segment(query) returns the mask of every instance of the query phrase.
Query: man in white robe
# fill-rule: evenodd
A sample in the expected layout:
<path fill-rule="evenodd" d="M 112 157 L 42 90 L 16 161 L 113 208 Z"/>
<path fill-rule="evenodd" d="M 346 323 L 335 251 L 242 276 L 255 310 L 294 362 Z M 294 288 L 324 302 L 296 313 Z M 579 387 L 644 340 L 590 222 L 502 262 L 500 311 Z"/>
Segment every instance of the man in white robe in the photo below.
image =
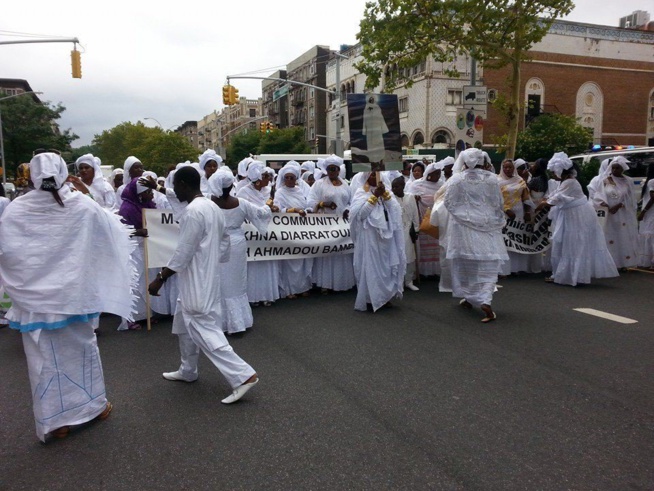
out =
<path fill-rule="evenodd" d="M 181 203 L 188 203 L 179 219 L 180 229 L 179 242 L 172 258 L 149 286 L 150 295 L 155 295 L 170 276 L 179 273 L 179 298 L 173 322 L 173 333 L 178 335 L 181 358 L 181 365 L 177 371 L 162 373 L 165 380 L 191 382 L 198 378 L 198 360 L 200 349 L 220 371 L 233 389 L 233 393 L 221 401 L 226 405 L 237 401 L 259 381 L 256 372 L 233 351 L 222 331 L 220 279 L 217 275 L 221 259 L 226 260 L 229 239 L 225 232 L 225 220 L 220 208 L 202 195 L 200 188 L 200 174 L 191 167 L 184 167 L 176 171 L 174 178 L 174 194 Z M 151 186 L 154 180 L 141 181 Z"/>
<path fill-rule="evenodd" d="M 406 267 L 405 244 L 402 221 L 402 209 L 389 190 L 386 190 L 383 183 L 377 183 L 376 173 L 371 173 L 363 187 L 357 190 L 351 204 L 349 217 L 354 248 L 353 263 L 357 285 L 357 295 L 355 303 L 355 310 L 365 311 L 370 306 L 374 312 L 389 303 L 392 299 L 402 297 Z"/>
<path fill-rule="evenodd" d="M 413 194 L 405 192 L 405 181 L 403 175 L 392 180 L 392 191 L 401 207 L 402 213 L 402 220 L 405 243 L 405 253 L 407 262 L 404 287 L 415 292 L 420 289 L 413 284 L 416 270 L 416 242 L 420 225 L 418 209 L 416 198 Z"/>
<path fill-rule="evenodd" d="M 446 251 L 447 259 L 451 260 L 453 297 L 462 298 L 460 304 L 465 308 L 480 307 L 486 316 L 481 321 L 487 323 L 496 319 L 496 315 L 491 306 L 492 296 L 495 290 L 500 266 L 508 257 L 502 234 L 505 218 L 503 210 L 503 200 L 497 176 L 484 170 L 484 157 L 481 151 L 473 148 L 461 153 L 464 170 L 448 179 L 444 202 L 450 216 L 446 238 Z"/>

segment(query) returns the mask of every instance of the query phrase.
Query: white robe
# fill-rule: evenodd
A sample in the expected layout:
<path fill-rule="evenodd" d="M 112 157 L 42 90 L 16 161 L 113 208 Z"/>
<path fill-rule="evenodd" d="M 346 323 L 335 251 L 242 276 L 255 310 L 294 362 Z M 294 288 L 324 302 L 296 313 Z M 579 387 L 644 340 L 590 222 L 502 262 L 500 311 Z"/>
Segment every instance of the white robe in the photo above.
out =
<path fill-rule="evenodd" d="M 320 288 L 338 291 L 345 291 L 353 288 L 356 282 L 352 262 L 352 254 L 341 254 L 314 258 L 311 280 Z M 325 209 L 318 210 L 318 213 L 331 213 L 342 215 L 349 207 L 351 196 L 351 190 L 344 180 L 340 179 L 341 185 L 335 187 L 328 177 L 322 177 L 313 184 L 306 204 L 310 210 L 315 210 L 319 202 L 332 202 L 337 205 L 335 210 Z"/>
<path fill-rule="evenodd" d="M 650 208 L 645 214 L 639 226 L 639 236 L 640 240 L 639 244 L 640 250 L 639 266 L 643 266 L 649 268 L 654 267 L 654 209 Z M 642 209 L 645 208 L 651 199 L 651 195 L 654 191 L 654 178 L 647 183 L 643 197 Z"/>
<path fill-rule="evenodd" d="M 439 240 L 429 235 L 423 233 L 419 235 L 418 242 L 418 262 L 420 275 L 425 276 L 439 275 L 441 273 L 440 258 Z M 407 192 L 420 197 L 420 201 L 418 202 L 419 218 L 421 222 L 426 212 L 433 208 L 435 195 L 444 184 L 442 179 L 436 182 L 428 181 L 424 177 L 414 181 L 407 185 Z"/>
<path fill-rule="evenodd" d="M 475 167 L 452 176 L 448 181 L 444 202 L 450 216 L 446 238 L 446 249 L 447 259 L 451 260 L 453 297 L 465 299 L 474 306 L 491 305 L 499 270 L 503 261 L 507 261 L 508 257 L 501 232 L 505 222 L 502 196 L 496 175 Z"/>
<path fill-rule="evenodd" d="M 605 238 L 598 221 L 594 207 L 586 198 L 579 183 L 576 179 L 566 179 L 547 199 L 548 203 L 554 206 L 550 212 L 552 234 L 551 239 L 551 249 L 552 277 L 555 283 L 570 285 L 574 286 L 579 283 L 590 283 L 591 278 L 602 278 L 619 276 L 614 262 L 606 246 Z"/>
<path fill-rule="evenodd" d="M 420 223 L 417 204 L 415 196 L 410 193 L 405 193 L 402 198 L 394 196 L 400 205 L 402 212 L 402 217 L 403 231 L 405 242 L 405 252 L 407 267 L 405 283 L 412 282 L 415 271 L 416 251 L 416 244 L 413 243 L 410 232 L 412 224 L 416 233 L 418 232 Z"/>
<path fill-rule="evenodd" d="M 394 298 L 402 298 L 406 266 L 405 243 L 402 220 L 402 211 L 400 205 L 392 196 L 387 200 L 380 197 L 375 205 L 368 202 L 374 188 L 368 190 L 366 186 L 357 190 L 352 201 L 350 216 L 352 237 L 354 244 L 354 257 L 353 262 L 357 285 L 357 295 L 355 303 L 355 310 L 366 311 L 368 302 L 371 306 L 376 311 Z"/>

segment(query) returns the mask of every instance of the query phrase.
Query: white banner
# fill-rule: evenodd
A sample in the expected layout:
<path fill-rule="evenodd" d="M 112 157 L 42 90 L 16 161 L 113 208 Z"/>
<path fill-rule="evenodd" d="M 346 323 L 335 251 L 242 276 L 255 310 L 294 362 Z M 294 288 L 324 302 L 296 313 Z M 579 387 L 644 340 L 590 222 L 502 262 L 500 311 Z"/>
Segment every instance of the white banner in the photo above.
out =
<path fill-rule="evenodd" d="M 541 210 L 534 218 L 534 223 L 527 223 L 520 220 L 508 219 L 503 231 L 504 241 L 508 251 L 526 254 L 533 254 L 540 253 L 550 248 L 550 222 L 547 211 Z"/>
<path fill-rule="evenodd" d="M 317 257 L 335 254 L 353 253 L 353 245 L 350 235 L 349 222 L 334 214 L 309 214 L 304 217 L 294 214 L 274 213 L 266 234 L 261 234 L 247 221 L 243 226 L 247 243 L 247 261 L 255 261 L 279 259 L 291 259 Z M 144 209 L 144 227 L 148 229 L 148 237 L 146 241 L 149 268 L 156 268 L 165 266 L 176 248 L 179 235 L 179 225 L 174 221 L 172 212 L 168 210 Z"/>

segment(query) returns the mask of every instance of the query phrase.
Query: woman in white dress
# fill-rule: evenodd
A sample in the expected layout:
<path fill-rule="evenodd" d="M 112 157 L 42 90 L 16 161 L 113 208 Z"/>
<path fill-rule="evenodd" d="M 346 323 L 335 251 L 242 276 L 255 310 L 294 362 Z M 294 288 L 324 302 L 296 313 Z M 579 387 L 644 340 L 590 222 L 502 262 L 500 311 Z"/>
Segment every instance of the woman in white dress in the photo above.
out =
<path fill-rule="evenodd" d="M 634 207 L 633 186 L 631 179 L 623 175 L 624 171 L 629 169 L 628 162 L 624 157 L 616 157 L 612 161 L 601 178 L 600 184 L 594 195 L 593 203 L 596 208 L 603 208 L 608 210 L 604 230 L 607 246 L 617 268 L 625 270 L 628 268 L 637 266 L 638 260 L 637 254 L 638 228 L 636 212 Z"/>
<path fill-rule="evenodd" d="M 423 220 L 425 213 L 430 212 L 434 204 L 434 197 L 437 191 L 442 187 L 444 183 L 441 179 L 442 167 L 441 161 L 427 165 L 423 177 L 412 182 L 407 187 L 407 192 L 412 194 L 418 198 L 419 220 Z M 439 260 L 440 254 L 438 239 L 426 234 L 420 234 L 418 237 L 418 268 L 421 276 L 431 276 L 440 274 L 440 264 Z"/>
<path fill-rule="evenodd" d="M 200 156 L 199 163 L 201 179 L 201 184 L 200 184 L 202 193 L 207 197 L 210 193 L 208 183 L 208 179 L 223 165 L 223 159 L 212 149 L 208 149 Z"/>
<path fill-rule="evenodd" d="M 94 200 L 102 207 L 111 211 L 117 210 L 115 192 L 111 184 L 105 180 L 100 167 L 100 159 L 90 154 L 86 154 L 76 159 L 75 166 L 81 180 L 88 189 Z"/>
<path fill-rule="evenodd" d="M 246 219 L 255 226 L 260 233 L 265 234 L 271 217 L 271 209 L 267 206 L 258 207 L 247 201 L 230 195 L 235 179 L 231 171 L 220 169 L 210 177 L 208 183 L 212 201 L 220 207 L 225 218 L 225 229 L 230 239 L 230 258 L 228 262 L 220 263 L 219 272 L 221 283 L 222 305 L 222 329 L 225 333 L 232 334 L 245 331 L 253 325 L 252 311 L 248 301 L 247 286 L 248 286 L 247 245 L 242 225 Z"/>
<path fill-rule="evenodd" d="M 247 293 L 249 302 L 256 306 L 261 303 L 267 307 L 279 298 L 279 261 L 273 260 L 265 260 L 263 261 L 248 261 L 247 266 Z M 279 211 L 271 202 L 267 203 L 270 190 L 266 194 L 266 181 L 262 177 L 265 168 L 262 162 L 252 161 L 248 167 L 247 174 L 248 184 L 240 188 L 236 195 L 239 200 L 245 200 L 259 208 L 268 205 L 272 211 Z"/>
<path fill-rule="evenodd" d="M 548 168 L 562 183 L 546 200 L 537 207 L 537 211 L 545 207 L 551 208 L 550 215 L 552 222 L 551 252 L 552 274 L 546 281 L 573 286 L 590 283 L 591 278 L 605 278 L 619 276 L 615 264 L 607 248 L 602 231 L 596 216 L 595 209 L 585 196 L 579 183 L 576 179 L 576 172 L 571 161 L 565 153 L 559 152 L 554 155 L 548 164 Z"/>
<path fill-rule="evenodd" d="M 525 180 L 517 174 L 516 168 L 514 162 L 510 159 L 506 159 L 502 163 L 499 175 L 499 182 L 504 202 L 504 213 L 508 219 L 514 219 L 525 222 L 531 222 L 530 194 Z M 529 259 L 531 255 L 511 251 L 507 251 L 509 256 L 509 261 L 503 263 L 501 273 L 502 275 L 507 276 L 512 273 L 529 272 Z"/>
<path fill-rule="evenodd" d="M 318 178 L 312 187 L 309 195 L 307 205 L 309 209 L 316 213 L 330 213 L 348 216 L 351 197 L 351 189 L 344 180 L 339 177 L 341 161 L 339 157 L 332 155 L 320 163 L 322 177 Z M 352 262 L 353 254 L 341 254 L 314 258 L 312 280 L 321 290 L 323 294 L 328 294 L 330 290 L 339 291 L 346 291 L 354 287 L 356 281 Z"/>
<path fill-rule="evenodd" d="M 300 168 L 298 164 L 288 162 L 279 172 L 274 200 L 274 205 L 279 208 L 281 213 L 297 213 L 302 216 L 306 216 L 307 200 L 302 189 L 298 184 L 300 175 Z M 302 259 L 289 259 L 280 261 L 280 295 L 293 300 L 298 295 L 308 296 L 312 285 L 311 273 L 313 262 L 312 257 Z"/>
<path fill-rule="evenodd" d="M 639 266 L 647 267 L 654 270 L 654 211 L 650 211 L 654 203 L 654 165 L 650 164 L 647 171 L 647 177 L 642 194 L 642 208 L 638 218 L 640 222 L 640 255 Z"/>

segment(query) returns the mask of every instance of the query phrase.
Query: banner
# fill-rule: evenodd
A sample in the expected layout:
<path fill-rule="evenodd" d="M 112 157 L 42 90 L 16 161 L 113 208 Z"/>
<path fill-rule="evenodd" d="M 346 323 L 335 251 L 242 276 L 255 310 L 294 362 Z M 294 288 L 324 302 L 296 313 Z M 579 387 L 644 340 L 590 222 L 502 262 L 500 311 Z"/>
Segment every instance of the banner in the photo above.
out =
<path fill-rule="evenodd" d="M 271 221 L 265 234 L 260 234 L 250 222 L 245 222 L 243 227 L 247 243 L 247 260 L 252 261 L 293 259 L 317 257 L 335 254 L 353 253 L 353 244 L 351 239 L 349 222 L 336 214 L 309 214 L 303 218 L 297 214 L 289 214 L 273 213 Z M 174 253 L 179 238 L 179 225 L 174 221 L 172 211 L 168 210 L 144 209 L 144 227 L 148 229 L 147 248 L 148 264 L 151 269 L 165 266 Z"/>
<path fill-rule="evenodd" d="M 352 167 L 353 172 L 368 172 L 372 170 L 402 170 L 402 150 L 397 95 L 391 94 L 348 94 L 347 98 L 349 130 L 351 145 Z"/>
<path fill-rule="evenodd" d="M 514 219 L 508 219 L 503 231 L 504 242 L 508 251 L 526 254 L 533 254 L 540 253 L 550 248 L 550 222 L 547 211 L 541 210 L 534 218 L 534 224 Z"/>
<path fill-rule="evenodd" d="M 457 109 L 455 138 L 456 142 L 455 146 L 457 153 L 472 147 L 481 149 L 483 141 L 483 132 L 486 115 L 485 111 L 461 108 Z"/>

